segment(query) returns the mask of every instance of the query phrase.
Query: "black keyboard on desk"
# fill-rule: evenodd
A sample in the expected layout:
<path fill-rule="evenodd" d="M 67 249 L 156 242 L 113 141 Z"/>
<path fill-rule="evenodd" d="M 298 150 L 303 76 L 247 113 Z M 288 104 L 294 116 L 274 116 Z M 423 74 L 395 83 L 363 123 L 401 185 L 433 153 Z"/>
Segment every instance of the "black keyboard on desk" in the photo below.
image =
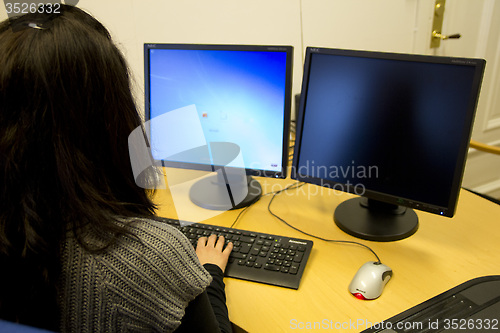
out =
<path fill-rule="evenodd" d="M 235 278 L 295 289 L 299 287 L 300 281 L 313 245 L 313 241 L 275 235 L 199 223 L 190 224 L 181 226 L 178 220 L 172 219 L 163 219 L 163 221 L 177 228 L 196 246 L 199 237 L 215 234 L 225 236 L 226 242 L 232 242 L 234 246 L 225 271 L 225 276 Z"/>

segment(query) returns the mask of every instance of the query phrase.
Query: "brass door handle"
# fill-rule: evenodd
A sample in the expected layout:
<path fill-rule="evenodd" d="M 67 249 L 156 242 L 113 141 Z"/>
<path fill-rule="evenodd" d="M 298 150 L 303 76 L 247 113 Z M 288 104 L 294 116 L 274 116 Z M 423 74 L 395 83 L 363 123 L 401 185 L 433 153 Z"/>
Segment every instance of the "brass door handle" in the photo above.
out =
<path fill-rule="evenodd" d="M 432 37 L 435 38 L 439 38 L 440 40 L 453 39 L 459 39 L 461 36 L 462 35 L 458 33 L 450 35 L 444 35 L 440 33 L 436 32 L 438 31 L 433 31 L 432 33 Z"/>
<path fill-rule="evenodd" d="M 461 37 L 461 34 L 457 34 L 459 33 L 449 35 L 445 35 L 441 33 L 442 29 L 445 10 L 445 6 L 446 0 L 435 0 L 434 12 L 432 25 L 431 32 L 432 30 L 430 45 L 431 48 L 436 48 L 440 46 L 441 40 L 453 39 L 457 39 Z"/>

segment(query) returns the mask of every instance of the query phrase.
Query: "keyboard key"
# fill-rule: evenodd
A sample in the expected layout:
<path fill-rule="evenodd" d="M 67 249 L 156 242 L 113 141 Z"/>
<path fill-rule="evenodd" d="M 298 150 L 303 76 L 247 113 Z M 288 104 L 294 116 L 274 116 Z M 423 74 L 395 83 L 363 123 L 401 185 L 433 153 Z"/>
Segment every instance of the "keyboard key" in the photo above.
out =
<path fill-rule="evenodd" d="M 246 236 L 241 236 L 239 240 L 240 242 L 249 243 L 253 244 L 255 240 L 255 238 Z"/>
<path fill-rule="evenodd" d="M 240 253 L 244 253 L 247 254 L 249 253 L 251 248 L 251 244 L 242 244 L 241 248 L 240 249 Z"/>
<path fill-rule="evenodd" d="M 277 272 L 280 271 L 280 266 L 272 265 L 273 264 L 268 264 L 266 263 L 264 267 L 264 269 L 268 270 L 277 271 Z"/>
<path fill-rule="evenodd" d="M 238 253 L 233 251 L 232 253 L 231 251 L 230 257 L 238 259 L 246 259 L 247 257 L 247 255 L 246 254 Z"/>
<path fill-rule="evenodd" d="M 303 257 L 303 253 L 300 252 L 296 254 L 293 260 L 294 262 L 299 263 L 301 262 Z"/>

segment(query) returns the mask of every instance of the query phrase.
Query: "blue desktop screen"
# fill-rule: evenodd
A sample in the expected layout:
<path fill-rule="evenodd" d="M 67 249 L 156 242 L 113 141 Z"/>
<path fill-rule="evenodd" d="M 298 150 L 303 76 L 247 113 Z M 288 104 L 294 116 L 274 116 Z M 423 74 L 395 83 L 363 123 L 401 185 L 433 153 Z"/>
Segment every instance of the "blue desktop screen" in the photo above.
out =
<path fill-rule="evenodd" d="M 150 92 L 149 97 L 150 119 L 189 106 L 194 106 L 207 143 L 214 142 L 228 142 L 236 144 L 240 147 L 246 169 L 267 170 L 278 172 L 282 170 L 285 106 L 287 83 L 287 53 L 276 51 L 169 49 L 156 48 L 149 51 L 149 68 Z M 158 160 L 166 160 L 168 156 L 155 155 L 153 149 L 153 157 Z M 179 140 L 190 140 L 190 134 L 185 132 Z M 151 132 L 153 142 L 155 131 Z M 163 142 L 168 146 L 173 142 Z"/>

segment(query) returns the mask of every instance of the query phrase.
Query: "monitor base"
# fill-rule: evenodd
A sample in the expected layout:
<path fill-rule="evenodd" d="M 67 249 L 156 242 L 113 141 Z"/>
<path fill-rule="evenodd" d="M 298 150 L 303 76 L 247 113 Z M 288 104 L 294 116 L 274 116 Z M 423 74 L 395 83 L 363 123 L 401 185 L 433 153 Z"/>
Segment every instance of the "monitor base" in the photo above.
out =
<path fill-rule="evenodd" d="M 250 176 L 243 177 L 242 181 L 237 183 L 231 182 L 230 186 L 225 182 L 220 180 L 220 175 L 214 175 L 200 180 L 193 184 L 189 193 L 190 198 L 193 203 L 203 208 L 211 210 L 229 210 L 242 208 L 250 205 L 259 199 L 262 193 L 262 189 L 260 183 L 255 179 Z M 240 200 L 234 198 L 241 198 Z"/>
<path fill-rule="evenodd" d="M 361 197 L 347 200 L 342 203 L 335 209 L 334 216 L 334 220 L 337 226 L 345 232 L 355 237 L 367 240 L 384 242 L 400 240 L 408 237 L 414 234 L 418 228 L 418 218 L 414 210 L 400 206 L 388 204 L 375 200 Z"/>

